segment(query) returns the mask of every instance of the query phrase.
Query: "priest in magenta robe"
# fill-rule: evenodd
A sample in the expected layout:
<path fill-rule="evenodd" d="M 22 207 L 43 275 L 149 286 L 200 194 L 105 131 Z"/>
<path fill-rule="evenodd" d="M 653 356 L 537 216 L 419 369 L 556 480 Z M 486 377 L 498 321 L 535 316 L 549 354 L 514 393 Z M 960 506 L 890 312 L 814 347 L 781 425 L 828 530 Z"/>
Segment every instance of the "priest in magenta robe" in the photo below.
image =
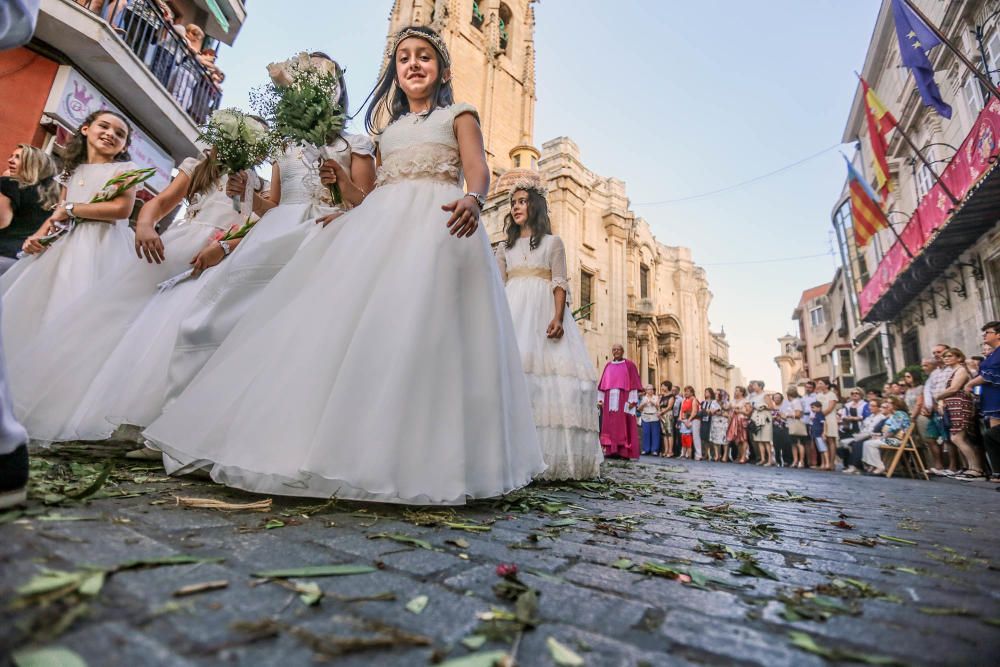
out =
<path fill-rule="evenodd" d="M 638 395 L 642 387 L 639 373 L 634 363 L 624 358 L 624 350 L 623 345 L 617 344 L 612 347 L 613 360 L 606 364 L 598 388 L 598 403 L 602 411 L 600 440 L 605 456 L 638 459 L 640 455 L 640 444 L 635 409 L 638 403 Z"/>

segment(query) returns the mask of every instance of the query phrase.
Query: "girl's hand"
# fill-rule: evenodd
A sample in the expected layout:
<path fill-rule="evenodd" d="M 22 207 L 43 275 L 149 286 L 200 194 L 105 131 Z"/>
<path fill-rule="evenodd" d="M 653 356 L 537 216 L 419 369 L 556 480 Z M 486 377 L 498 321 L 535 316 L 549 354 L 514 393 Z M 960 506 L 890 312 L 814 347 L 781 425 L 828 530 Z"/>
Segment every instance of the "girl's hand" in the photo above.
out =
<path fill-rule="evenodd" d="M 164 248 L 162 241 L 159 235 L 153 227 L 144 224 L 137 226 L 135 234 L 135 248 L 137 256 L 140 260 L 145 256 L 147 263 L 153 263 L 160 264 L 165 259 Z"/>
<path fill-rule="evenodd" d="M 242 199 L 245 193 L 247 183 L 248 175 L 246 171 L 241 171 L 241 172 L 230 174 L 227 179 L 226 192 L 227 196 L 231 197 L 238 196 Z"/>
<path fill-rule="evenodd" d="M 478 228 L 480 213 L 478 202 L 474 201 L 472 197 L 465 196 L 457 200 L 442 206 L 442 210 L 453 212 L 447 222 L 451 235 L 460 237 L 471 237 Z"/>
<path fill-rule="evenodd" d="M 22 245 L 22 249 L 26 254 L 33 255 L 39 254 L 45 251 L 46 247 L 39 242 L 41 235 L 32 235 L 27 238 Z"/>
<path fill-rule="evenodd" d="M 56 207 L 52 212 L 49 219 L 51 221 L 61 222 L 69 220 L 70 216 L 65 208 L 65 203 L 59 203 Z"/>
<path fill-rule="evenodd" d="M 339 181 L 350 182 L 350 177 L 340 163 L 331 159 L 322 161 L 319 173 L 321 182 L 325 185 L 330 186 L 335 184 Z"/>
<path fill-rule="evenodd" d="M 190 262 L 190 264 L 194 270 L 191 278 L 197 278 L 205 270 L 219 264 L 226 255 L 218 242 L 212 242 L 200 251 Z"/>
<path fill-rule="evenodd" d="M 561 317 L 554 317 L 547 327 L 546 334 L 548 338 L 557 340 L 562 338 L 564 334 L 564 330 Z"/>
<path fill-rule="evenodd" d="M 344 211 L 336 211 L 324 216 L 318 217 L 315 221 L 316 224 L 320 224 L 325 228 L 329 223 L 343 215 Z"/>

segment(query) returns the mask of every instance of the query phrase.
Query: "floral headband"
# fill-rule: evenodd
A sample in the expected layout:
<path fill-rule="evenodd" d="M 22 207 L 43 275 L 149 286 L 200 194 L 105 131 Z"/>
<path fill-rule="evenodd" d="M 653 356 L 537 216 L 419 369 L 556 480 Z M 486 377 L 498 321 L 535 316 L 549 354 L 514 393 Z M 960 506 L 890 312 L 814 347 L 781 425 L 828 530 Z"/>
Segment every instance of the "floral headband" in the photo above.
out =
<path fill-rule="evenodd" d="M 450 56 L 446 45 L 441 37 L 435 32 L 426 32 L 410 28 L 406 28 L 397 33 L 391 45 L 387 50 L 385 56 L 386 61 L 391 60 L 394 55 L 399 44 L 404 40 L 408 38 L 416 38 L 424 40 L 432 44 L 442 58 L 444 67 L 450 67 Z"/>
<path fill-rule="evenodd" d="M 521 177 L 511 187 L 509 196 L 512 201 L 516 191 L 525 191 L 534 192 L 543 198 L 547 197 L 547 189 L 540 179 Z"/>

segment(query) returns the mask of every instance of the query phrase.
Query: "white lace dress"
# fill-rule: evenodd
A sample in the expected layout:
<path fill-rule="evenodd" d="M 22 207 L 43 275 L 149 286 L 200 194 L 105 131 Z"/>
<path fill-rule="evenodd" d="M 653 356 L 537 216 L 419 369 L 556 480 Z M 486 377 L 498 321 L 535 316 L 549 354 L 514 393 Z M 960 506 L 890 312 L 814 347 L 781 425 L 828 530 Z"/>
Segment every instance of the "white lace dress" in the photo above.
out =
<path fill-rule="evenodd" d="M 198 291 L 199 280 L 187 280 L 161 293 L 156 286 L 188 269 L 190 260 L 214 237 L 247 219 L 249 204 L 240 213 L 234 210 L 223 179 L 207 192 L 191 198 L 184 218 L 170 226 L 162 236 L 165 259 L 160 265 L 138 258 L 133 250 L 129 261 L 94 285 L 39 332 L 30 347 L 10 362 L 10 377 L 15 399 L 15 410 L 35 441 L 101 440 L 111 436 L 119 424 L 147 425 L 161 412 L 166 388 L 167 370 L 180 318 Z M 190 177 L 199 161 L 189 157 L 177 168 Z"/>
<path fill-rule="evenodd" d="M 32 343 L 37 332 L 105 275 L 112 272 L 134 257 L 134 235 L 125 219 L 112 222 L 94 221 L 80 223 L 71 233 L 57 240 L 41 254 L 25 256 L 0 277 L 0 293 L 3 299 L 3 345 L 9 361 L 17 357 Z M 81 164 L 66 181 L 66 202 L 79 203 L 89 202 L 115 175 L 138 168 L 132 161 L 103 164 Z"/>
<path fill-rule="evenodd" d="M 264 291 L 198 376 L 144 433 L 163 452 L 168 472 L 206 467 L 217 482 L 261 493 L 416 504 L 462 504 L 469 498 L 494 497 L 525 485 L 544 467 L 503 286 L 482 226 L 471 239 L 450 236 L 442 206 L 463 196 L 454 118 L 475 110 L 461 103 L 425 115 L 407 115 L 391 125 L 381 134 L 382 163 L 376 188 L 359 207 L 344 215 L 337 234 L 322 233 L 301 249 Z"/>
<path fill-rule="evenodd" d="M 563 317 L 564 336 L 560 339 L 547 339 L 546 330 L 554 315 L 554 289 L 561 286 L 569 294 L 564 243 L 559 236 L 545 235 L 536 249 L 530 249 L 530 238 L 520 238 L 510 250 L 502 243 L 497 251 L 497 260 L 506 288 L 522 363 L 526 374 L 539 439 L 547 469 L 543 475 L 544 479 L 586 479 L 599 476 L 603 455 L 600 444 L 597 411 L 596 370 L 591 362 L 581 333 L 567 305 Z"/>
<path fill-rule="evenodd" d="M 178 396 L 208 360 L 237 323 L 260 292 L 300 248 L 324 228 L 314 223 L 315 218 L 333 212 L 328 188 L 321 183 L 318 170 L 319 150 L 311 146 L 291 146 L 278 161 L 281 189 L 280 204 L 266 212 L 229 257 L 204 278 L 202 287 L 182 320 L 170 364 L 167 402 Z M 349 172 L 353 154 L 374 156 L 374 146 L 368 137 L 344 134 L 346 141 L 340 139 L 332 146 L 334 158 Z M 333 221 L 324 231 L 336 232 L 340 221 Z"/>

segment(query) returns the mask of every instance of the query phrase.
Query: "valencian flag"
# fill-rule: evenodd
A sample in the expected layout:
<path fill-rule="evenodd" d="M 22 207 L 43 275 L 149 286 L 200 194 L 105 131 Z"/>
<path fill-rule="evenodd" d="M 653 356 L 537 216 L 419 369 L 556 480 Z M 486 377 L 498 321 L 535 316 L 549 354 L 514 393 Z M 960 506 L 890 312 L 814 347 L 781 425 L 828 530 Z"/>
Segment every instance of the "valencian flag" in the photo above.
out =
<path fill-rule="evenodd" d="M 852 221 L 856 243 L 859 248 L 863 248 L 878 231 L 889 228 L 888 220 L 880 205 L 878 196 L 871 188 L 867 182 L 855 169 L 849 160 L 844 156 L 848 171 L 848 186 L 850 194 Z"/>
<path fill-rule="evenodd" d="M 942 116 L 951 119 L 952 108 L 942 100 L 940 91 L 934 79 L 934 71 L 927 52 L 942 43 L 931 28 L 924 23 L 903 0 L 892 0 L 892 9 L 902 62 L 912 71 L 918 89 L 925 104 L 932 107 Z"/>
<path fill-rule="evenodd" d="M 863 77 L 859 77 L 863 88 L 866 118 L 869 132 L 869 138 L 874 157 L 875 174 L 878 188 L 883 200 L 888 197 L 890 180 L 887 159 L 887 135 L 897 124 L 896 120 L 879 99 Z"/>

